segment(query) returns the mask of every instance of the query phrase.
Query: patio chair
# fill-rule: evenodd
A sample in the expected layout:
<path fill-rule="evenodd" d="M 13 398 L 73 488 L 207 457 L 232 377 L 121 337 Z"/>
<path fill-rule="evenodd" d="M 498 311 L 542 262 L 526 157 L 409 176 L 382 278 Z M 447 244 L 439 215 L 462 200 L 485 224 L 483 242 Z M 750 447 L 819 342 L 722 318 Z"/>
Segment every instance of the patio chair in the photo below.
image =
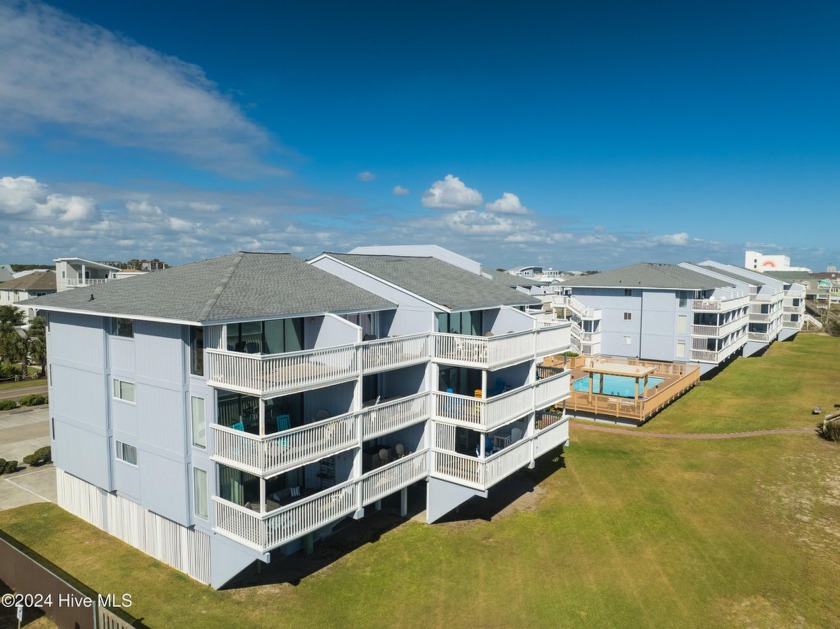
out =
<path fill-rule="evenodd" d="M 512 427 L 510 435 L 510 444 L 515 443 L 522 439 L 522 430 L 517 427 Z"/>
<path fill-rule="evenodd" d="M 390 451 L 386 448 L 382 448 L 379 452 L 380 465 L 386 464 L 390 462 Z"/>
<path fill-rule="evenodd" d="M 276 423 L 277 431 L 280 432 L 291 429 L 290 415 L 286 414 L 281 414 L 276 416 Z M 277 445 L 285 448 L 289 447 L 289 436 L 285 436 L 277 439 Z"/>
<path fill-rule="evenodd" d="M 406 455 L 405 454 L 405 448 L 403 444 L 401 443 L 397 443 L 394 448 L 397 458 L 401 458 Z"/>

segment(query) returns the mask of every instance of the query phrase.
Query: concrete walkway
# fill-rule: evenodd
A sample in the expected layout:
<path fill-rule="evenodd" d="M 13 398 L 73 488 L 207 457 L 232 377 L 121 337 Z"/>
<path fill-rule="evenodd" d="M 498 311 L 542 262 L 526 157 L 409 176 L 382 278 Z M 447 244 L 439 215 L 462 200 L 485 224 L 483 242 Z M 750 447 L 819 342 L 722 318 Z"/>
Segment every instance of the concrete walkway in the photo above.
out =
<path fill-rule="evenodd" d="M 47 406 L 0 412 L 0 458 L 19 461 L 19 467 L 23 467 L 22 458 L 41 447 L 50 446 L 49 423 L 49 410 Z M 14 473 L 0 476 L 0 510 L 43 501 L 56 502 L 55 469 L 51 464 L 40 467 L 29 467 Z"/>
<path fill-rule="evenodd" d="M 703 439 L 707 440 L 755 437 L 778 434 L 815 434 L 815 428 L 776 429 L 731 433 L 664 433 L 642 432 L 638 430 L 614 428 L 585 423 L 575 420 L 570 424 L 576 428 L 590 431 L 612 433 L 637 437 L 668 439 Z"/>

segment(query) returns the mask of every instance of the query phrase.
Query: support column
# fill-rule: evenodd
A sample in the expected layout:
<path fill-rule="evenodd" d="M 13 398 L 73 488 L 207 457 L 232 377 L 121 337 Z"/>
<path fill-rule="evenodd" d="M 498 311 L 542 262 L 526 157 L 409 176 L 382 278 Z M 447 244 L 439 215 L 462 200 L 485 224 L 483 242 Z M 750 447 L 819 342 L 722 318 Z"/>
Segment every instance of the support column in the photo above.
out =
<path fill-rule="evenodd" d="M 408 509 L 408 487 L 403 487 L 400 491 L 400 514 L 404 519 L 407 515 Z"/>

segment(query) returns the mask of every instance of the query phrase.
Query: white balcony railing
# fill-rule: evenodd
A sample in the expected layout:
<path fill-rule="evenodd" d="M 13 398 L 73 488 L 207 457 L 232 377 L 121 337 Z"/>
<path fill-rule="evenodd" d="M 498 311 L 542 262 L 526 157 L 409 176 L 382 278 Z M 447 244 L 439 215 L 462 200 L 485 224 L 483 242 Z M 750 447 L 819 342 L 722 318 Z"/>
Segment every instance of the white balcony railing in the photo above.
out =
<path fill-rule="evenodd" d="M 428 393 L 424 392 L 409 397 L 382 403 L 364 409 L 361 413 L 364 439 L 371 439 L 430 418 L 430 401 Z"/>
<path fill-rule="evenodd" d="M 717 338 L 723 338 L 732 333 L 748 325 L 748 320 L 744 317 L 742 317 L 719 326 L 711 325 L 692 325 L 692 334 L 696 336 L 705 336 Z"/>
<path fill-rule="evenodd" d="M 428 472 L 427 464 L 428 458 L 428 450 L 423 450 L 393 462 L 366 474 L 362 480 L 362 501 L 364 506 L 376 501 L 426 477 Z"/>
<path fill-rule="evenodd" d="M 749 295 L 731 299 L 716 299 L 692 300 L 692 309 L 695 311 L 704 311 L 725 312 L 739 309 L 747 306 L 749 302 Z"/>
<path fill-rule="evenodd" d="M 601 309 L 587 307 L 582 302 L 571 296 L 566 295 L 562 296 L 557 296 L 553 298 L 553 304 L 569 308 L 582 319 L 591 319 L 593 320 L 602 318 L 602 313 Z"/>
<path fill-rule="evenodd" d="M 489 457 L 483 459 L 446 451 L 433 450 L 433 474 L 451 479 L 459 483 L 468 485 L 481 490 L 488 489 L 511 474 L 529 464 L 532 459 L 532 440 L 526 439 L 512 445 Z"/>
<path fill-rule="evenodd" d="M 428 334 L 424 334 L 384 339 L 365 342 L 362 347 L 362 366 L 365 373 L 375 373 L 379 371 L 392 369 L 428 361 L 429 357 L 428 345 L 429 341 Z"/>
<path fill-rule="evenodd" d="M 264 553 L 355 512 L 359 504 L 359 491 L 364 505 L 373 502 L 425 477 L 427 473 L 428 450 L 424 450 L 405 457 L 361 477 L 344 483 L 276 510 L 263 514 L 214 496 L 215 516 L 215 531 L 242 542 Z"/>
<path fill-rule="evenodd" d="M 336 453 L 358 445 L 359 439 L 356 420 L 354 414 L 347 414 L 262 437 L 215 424 L 210 425 L 215 432 L 214 452 L 212 458 L 217 461 L 227 463 L 256 475 L 274 474 Z"/>
<path fill-rule="evenodd" d="M 82 278 L 66 278 L 66 287 L 84 287 L 104 284 L 105 283 L 117 278 L 90 278 L 86 279 Z"/>
<path fill-rule="evenodd" d="M 769 343 L 772 339 L 772 334 L 768 332 L 748 332 L 748 340 L 756 342 Z"/>
<path fill-rule="evenodd" d="M 244 542 L 254 548 L 263 552 L 279 546 L 353 513 L 357 506 L 357 482 L 348 482 L 266 514 L 261 514 L 244 507 L 239 506 L 214 496 L 215 510 L 215 529 L 219 532 Z"/>
<path fill-rule="evenodd" d="M 226 389 L 259 396 L 327 385 L 351 379 L 358 375 L 355 345 L 347 345 L 328 348 L 269 355 L 255 354 L 209 349 L 205 350 L 209 384 Z"/>
<path fill-rule="evenodd" d="M 491 369 L 520 362 L 540 356 L 559 353 L 568 350 L 570 346 L 570 324 L 565 322 L 554 326 L 543 326 L 537 329 L 490 337 L 485 337 L 438 333 L 434 334 L 434 356 L 440 362 L 464 364 L 478 368 Z"/>
<path fill-rule="evenodd" d="M 571 373 L 567 371 L 531 384 L 485 399 L 443 392 L 434 392 L 436 418 L 463 424 L 485 431 L 493 429 L 540 408 L 545 408 L 570 396 Z"/>
<path fill-rule="evenodd" d="M 556 421 L 549 424 L 544 428 L 538 431 L 533 439 L 534 445 L 534 459 L 569 441 L 569 416 L 562 416 Z"/>

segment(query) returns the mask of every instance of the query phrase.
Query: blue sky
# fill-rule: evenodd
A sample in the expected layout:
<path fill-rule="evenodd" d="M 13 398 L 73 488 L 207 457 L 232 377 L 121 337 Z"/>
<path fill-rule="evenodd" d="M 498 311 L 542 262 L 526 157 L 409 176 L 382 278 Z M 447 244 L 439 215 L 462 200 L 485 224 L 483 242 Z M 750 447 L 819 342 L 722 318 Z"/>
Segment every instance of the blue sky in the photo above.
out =
<path fill-rule="evenodd" d="M 840 11 L 838 2 L 526 2 L 504 5 L 482 2 L 86 2 L 22 3 L 0 2 L 0 262 L 37 262 L 73 255 L 95 259 L 161 258 L 175 264 L 241 250 L 290 251 L 302 257 L 372 244 L 436 243 L 495 267 L 535 263 L 571 270 L 604 269 L 642 261 L 673 262 L 711 258 L 742 265 L 744 249 L 791 255 L 792 263 L 820 270 L 840 262 Z"/>

